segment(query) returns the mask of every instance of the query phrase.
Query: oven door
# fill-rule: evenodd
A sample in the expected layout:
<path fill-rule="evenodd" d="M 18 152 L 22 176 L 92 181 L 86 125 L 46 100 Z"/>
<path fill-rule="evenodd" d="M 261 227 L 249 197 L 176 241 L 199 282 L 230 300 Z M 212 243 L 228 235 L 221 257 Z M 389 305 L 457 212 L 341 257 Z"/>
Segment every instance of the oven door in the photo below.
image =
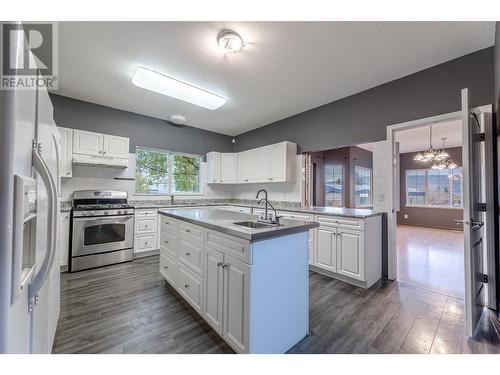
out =
<path fill-rule="evenodd" d="M 72 257 L 114 251 L 133 247 L 133 215 L 127 215 L 125 216 L 101 217 L 82 217 L 73 219 L 72 248 Z"/>

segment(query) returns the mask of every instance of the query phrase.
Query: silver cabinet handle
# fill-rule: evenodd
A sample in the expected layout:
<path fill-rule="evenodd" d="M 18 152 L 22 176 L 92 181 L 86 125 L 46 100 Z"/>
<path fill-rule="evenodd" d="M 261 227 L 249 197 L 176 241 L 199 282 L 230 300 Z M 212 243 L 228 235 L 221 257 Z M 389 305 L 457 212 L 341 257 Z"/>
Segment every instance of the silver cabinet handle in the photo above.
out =
<path fill-rule="evenodd" d="M 223 266 L 223 263 L 221 262 L 217 262 L 217 267 Z"/>
<path fill-rule="evenodd" d="M 228 267 L 228 264 L 222 264 L 222 266 L 224 269 Z"/>
<path fill-rule="evenodd" d="M 167 240 L 165 240 L 164 243 L 167 244 L 170 242 Z"/>
<path fill-rule="evenodd" d="M 188 289 L 186 288 L 189 288 L 189 284 L 186 284 L 185 283 L 184 288 Z"/>
<path fill-rule="evenodd" d="M 168 268 L 168 266 L 163 266 L 165 267 L 163 268 L 167 270 Z"/>
<path fill-rule="evenodd" d="M 190 256 L 190 252 L 186 252 L 185 254 L 186 256 Z"/>
<path fill-rule="evenodd" d="M 186 229 L 186 233 L 190 233 L 192 231 L 190 229 Z"/>

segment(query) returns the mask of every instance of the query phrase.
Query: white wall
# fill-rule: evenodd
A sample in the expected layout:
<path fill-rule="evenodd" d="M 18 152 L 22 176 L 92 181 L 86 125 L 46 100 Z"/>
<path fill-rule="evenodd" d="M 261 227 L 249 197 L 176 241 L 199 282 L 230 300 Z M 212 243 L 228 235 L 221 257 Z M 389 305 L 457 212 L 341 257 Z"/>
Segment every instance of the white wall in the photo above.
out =
<path fill-rule="evenodd" d="M 300 203 L 302 200 L 302 162 L 302 155 L 297 155 L 295 180 L 293 182 L 275 183 L 247 184 L 234 185 L 233 192 L 233 198 L 240 199 L 254 199 L 258 190 L 265 189 L 268 191 L 268 197 L 270 201 L 283 201 L 296 202 Z"/>
<path fill-rule="evenodd" d="M 73 190 L 95 190 L 102 189 L 127 191 L 129 195 L 129 200 L 166 200 L 170 199 L 168 195 L 163 195 L 159 196 L 153 195 L 135 195 L 135 181 L 114 180 L 115 177 L 135 178 L 135 154 L 131 153 L 129 156 L 129 167 L 125 169 L 83 166 L 73 166 L 73 177 L 69 179 L 62 179 L 62 199 L 65 201 L 71 201 Z M 232 197 L 232 186 L 216 186 L 205 184 L 207 173 L 206 163 L 201 163 L 201 177 L 202 195 L 175 195 L 180 199 L 186 199 L 190 198 L 201 199 L 223 199 Z"/>

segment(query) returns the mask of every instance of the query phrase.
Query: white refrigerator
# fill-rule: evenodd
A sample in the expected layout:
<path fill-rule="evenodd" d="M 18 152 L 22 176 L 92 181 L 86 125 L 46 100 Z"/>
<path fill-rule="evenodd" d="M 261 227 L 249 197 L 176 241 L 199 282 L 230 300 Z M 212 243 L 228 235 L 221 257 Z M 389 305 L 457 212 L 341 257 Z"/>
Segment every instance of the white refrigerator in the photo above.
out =
<path fill-rule="evenodd" d="M 53 108 L 46 88 L 31 89 L 0 90 L 0 281 L 0 353 L 50 353 L 53 345 L 60 307 L 60 274 L 57 248 L 60 187 L 59 159 L 60 153 L 60 134 L 53 119 Z M 25 40 L 18 40 L 16 44 L 19 49 L 23 48 Z"/>

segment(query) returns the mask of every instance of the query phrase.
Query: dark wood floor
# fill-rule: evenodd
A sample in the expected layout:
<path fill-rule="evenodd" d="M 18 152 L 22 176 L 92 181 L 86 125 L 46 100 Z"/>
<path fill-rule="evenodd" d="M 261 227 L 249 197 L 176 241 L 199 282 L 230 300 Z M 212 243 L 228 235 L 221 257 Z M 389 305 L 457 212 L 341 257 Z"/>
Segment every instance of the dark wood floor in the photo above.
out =
<path fill-rule="evenodd" d="M 162 278 L 158 271 L 158 255 L 119 265 L 62 275 L 61 313 L 54 346 L 53 353 L 233 353 L 229 347 Z M 291 349 L 289 353 L 500 353 L 500 323 L 493 313 L 485 311 L 475 338 L 471 339 L 464 336 L 464 308 L 462 300 L 433 292 L 403 283 L 384 281 L 367 291 L 315 273 L 310 273 L 310 320 L 311 334 Z"/>

